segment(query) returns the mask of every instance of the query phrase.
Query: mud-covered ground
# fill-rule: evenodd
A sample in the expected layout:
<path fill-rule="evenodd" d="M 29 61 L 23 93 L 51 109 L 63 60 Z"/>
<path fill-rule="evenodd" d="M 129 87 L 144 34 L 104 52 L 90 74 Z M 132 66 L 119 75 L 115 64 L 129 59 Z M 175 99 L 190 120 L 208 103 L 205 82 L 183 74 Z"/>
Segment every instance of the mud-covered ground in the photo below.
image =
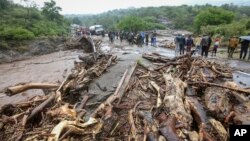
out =
<path fill-rule="evenodd" d="M 21 101 L 25 101 L 29 97 L 40 94 L 44 93 L 40 90 L 30 90 L 20 94 L 10 97 L 6 96 L 3 92 L 6 87 L 15 85 L 19 83 L 32 82 L 41 82 L 58 83 L 62 81 L 70 72 L 74 65 L 74 60 L 78 60 L 78 55 L 83 54 L 82 50 L 71 50 L 69 51 L 61 51 L 49 54 L 31 58 L 26 60 L 5 64 L 0 64 L 0 106 L 9 103 L 16 103 Z M 88 103 L 94 103 L 103 101 L 103 99 L 113 93 L 119 82 L 123 74 L 127 67 L 133 63 L 138 60 L 147 62 L 140 56 L 144 53 L 149 52 L 154 52 L 171 57 L 175 56 L 174 50 L 165 48 L 147 46 L 139 47 L 135 45 L 130 45 L 125 41 L 121 43 L 119 40 L 115 40 L 115 44 L 110 44 L 106 35 L 103 39 L 102 47 L 103 51 L 111 51 L 113 54 L 118 56 L 117 64 L 108 69 L 108 71 L 98 78 L 93 81 L 92 82 L 89 87 L 90 88 L 89 93 L 99 95 L 92 99 Z M 250 87 L 250 67 L 250 62 L 237 60 L 229 60 L 224 58 L 218 57 L 210 57 L 208 58 L 223 63 L 228 63 L 235 70 L 234 77 L 235 81 L 243 87 Z M 170 42 L 174 40 L 173 32 L 166 32 L 160 31 L 157 39 L 159 42 L 163 40 L 167 40 Z M 106 88 L 105 92 L 97 86 L 99 84 L 102 88 Z"/>

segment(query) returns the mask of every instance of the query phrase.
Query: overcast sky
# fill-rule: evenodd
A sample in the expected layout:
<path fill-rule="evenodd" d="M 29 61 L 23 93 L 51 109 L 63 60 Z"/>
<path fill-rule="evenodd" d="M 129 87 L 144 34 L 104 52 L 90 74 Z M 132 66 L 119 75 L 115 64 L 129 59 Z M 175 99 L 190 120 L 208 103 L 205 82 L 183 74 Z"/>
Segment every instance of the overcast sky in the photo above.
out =
<path fill-rule="evenodd" d="M 185 4 L 190 5 L 199 4 L 205 4 L 207 3 L 215 5 L 219 5 L 227 3 L 237 3 L 235 4 L 246 5 L 244 4 L 250 5 L 250 0 L 55 0 L 58 6 L 59 6 L 63 9 L 62 10 L 61 14 L 96 14 L 108 11 L 108 10 L 121 9 L 132 7 L 136 7 L 137 8 L 141 7 L 156 6 L 173 6 Z M 37 3 L 39 7 L 42 7 L 44 2 L 47 1 L 51 1 L 49 0 L 32 0 Z M 22 0 L 12 0 L 16 3 L 21 3 Z"/>

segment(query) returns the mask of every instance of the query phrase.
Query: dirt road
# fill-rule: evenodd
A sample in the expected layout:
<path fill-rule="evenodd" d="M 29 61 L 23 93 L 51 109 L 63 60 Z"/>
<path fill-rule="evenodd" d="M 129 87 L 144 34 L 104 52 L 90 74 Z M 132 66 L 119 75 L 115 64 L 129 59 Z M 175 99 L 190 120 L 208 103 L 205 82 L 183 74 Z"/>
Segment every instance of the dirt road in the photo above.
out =
<path fill-rule="evenodd" d="M 0 90 L 2 93 L 0 96 L 0 106 L 9 103 L 15 103 L 26 100 L 29 97 L 40 94 L 44 93 L 40 90 L 30 90 L 24 93 L 10 97 L 6 96 L 3 92 L 6 87 L 18 84 L 18 83 L 33 82 L 44 82 L 57 83 L 58 81 L 62 81 L 65 76 L 67 76 L 73 67 L 74 63 L 74 60 L 78 60 L 78 55 L 83 53 L 78 50 L 74 51 L 62 51 L 54 53 L 36 57 L 27 60 L 6 64 L 0 65 Z M 161 48 L 157 47 L 145 46 L 143 48 L 139 48 L 135 45 L 131 46 L 125 41 L 121 43 L 116 39 L 114 44 L 110 44 L 106 36 L 103 40 L 102 48 L 106 51 L 110 51 L 114 54 L 118 56 L 118 63 L 112 67 L 105 73 L 100 77 L 92 82 L 90 85 L 90 93 L 99 95 L 93 99 L 88 102 L 96 102 L 100 101 L 107 96 L 113 93 L 126 68 L 133 63 L 138 60 L 145 61 L 141 56 L 144 52 L 154 52 L 170 57 L 174 57 L 174 51 L 170 49 Z M 236 60 L 227 60 L 219 58 L 210 58 L 221 62 L 228 63 L 237 70 L 241 70 L 249 73 L 249 62 L 244 62 Z M 239 72 L 235 72 L 234 77 L 235 81 L 243 87 L 250 87 L 250 75 L 246 73 Z M 106 91 L 101 90 L 97 85 L 99 84 L 102 88 L 106 88 Z M 164 36 L 160 36 L 158 40 L 164 40 Z M 170 39 L 169 35 L 167 38 Z"/>

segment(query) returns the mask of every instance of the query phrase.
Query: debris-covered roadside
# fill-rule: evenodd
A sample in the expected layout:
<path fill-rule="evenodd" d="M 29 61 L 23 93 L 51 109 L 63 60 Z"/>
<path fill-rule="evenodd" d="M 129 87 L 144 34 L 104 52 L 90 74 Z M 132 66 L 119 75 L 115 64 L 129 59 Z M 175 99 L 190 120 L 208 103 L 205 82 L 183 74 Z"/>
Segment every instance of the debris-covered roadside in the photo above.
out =
<path fill-rule="evenodd" d="M 92 98 L 96 95 L 87 95 L 89 83 L 94 79 L 103 74 L 108 68 L 116 63 L 117 57 L 109 54 L 100 53 L 99 47 L 100 43 L 99 40 L 92 42 L 96 45 L 97 52 L 92 53 L 87 56 L 79 56 L 79 61 L 74 61 L 74 68 L 71 74 L 66 77 L 64 81 L 59 84 L 41 83 L 26 83 L 13 86 L 7 88 L 5 93 L 11 96 L 18 94 L 30 89 L 43 89 L 45 96 L 36 96 L 31 98 L 27 101 L 13 105 L 13 104 L 4 105 L 0 110 L 0 140 L 59 140 L 59 132 L 58 135 L 58 139 L 54 132 L 58 132 L 56 125 L 60 123 L 70 123 L 70 126 L 62 125 L 66 128 L 75 129 L 73 133 L 80 130 L 81 123 L 84 123 L 83 117 L 86 113 L 85 109 L 87 100 Z M 91 46 L 86 49 L 93 48 L 89 40 L 86 40 L 82 43 L 89 43 Z M 51 129 L 55 126 L 55 131 Z M 93 122 L 97 120 L 89 120 Z M 60 132 L 64 133 L 64 129 Z M 85 126 L 87 125 L 83 124 L 81 125 Z"/>
<path fill-rule="evenodd" d="M 83 94 L 87 92 L 90 81 L 98 77 L 108 69 L 112 65 L 116 62 L 116 56 L 105 54 L 99 54 L 96 61 L 91 55 L 86 57 L 80 57 L 81 62 L 75 62 L 75 67 L 71 74 L 59 85 L 55 84 L 34 83 L 24 84 L 16 86 L 10 87 L 7 90 L 10 95 L 17 94 L 23 91 L 30 89 L 46 89 L 50 88 L 51 90 L 47 91 L 45 96 L 37 96 L 30 99 L 29 101 L 15 105 L 6 105 L 2 107 L 1 112 L 1 125 L 0 140 L 32 140 L 36 139 L 41 140 L 57 140 L 61 138 L 61 132 L 65 133 L 63 128 L 70 130 L 66 132 L 75 132 L 77 133 L 82 130 L 84 130 L 80 129 L 89 124 L 84 123 L 82 118 L 86 112 L 84 109 L 86 102 L 91 97 Z M 90 125 L 96 123 L 96 120 L 90 119 Z M 62 131 L 58 131 L 58 126 L 62 126 L 60 130 Z"/>
<path fill-rule="evenodd" d="M 185 140 L 185 139 L 194 141 L 199 140 L 219 140 L 224 141 L 228 140 L 228 124 L 241 124 L 248 123 L 249 105 L 247 94 L 250 94 L 249 90 L 240 88 L 232 82 L 229 81 L 232 76 L 231 71 L 228 66 L 222 66 L 213 62 L 208 61 L 203 58 L 192 58 L 188 55 L 178 57 L 171 59 L 165 57 L 158 54 L 144 54 L 143 57 L 152 61 L 158 67 L 150 67 L 140 62 L 126 71 L 122 80 L 115 94 L 109 97 L 95 112 L 92 117 L 97 119 L 101 119 L 103 128 L 95 132 L 101 132 L 94 137 L 100 140 Z M 88 140 L 92 138 L 91 136 Z"/>
<path fill-rule="evenodd" d="M 52 90 L 46 91 L 47 95 L 43 96 L 37 96 L 26 102 L 15 105 L 6 105 L 1 109 L 0 134 L 0 140 L 47 140 L 51 141 L 56 140 L 134 140 L 189 140 L 193 141 L 204 140 L 219 140 L 224 141 L 228 140 L 228 124 L 245 124 L 249 123 L 249 100 L 248 95 L 250 91 L 239 87 L 234 83 L 230 81 L 232 77 L 232 73 L 228 66 L 218 64 L 199 57 L 194 58 L 188 55 L 170 58 L 156 54 L 143 54 L 142 57 L 150 61 L 151 65 L 146 64 L 142 61 L 137 62 L 126 70 L 116 89 L 117 90 L 98 106 L 90 116 L 86 115 L 87 111 L 87 101 L 95 95 L 88 94 L 88 86 L 90 81 L 98 77 L 107 70 L 110 66 L 116 62 L 116 56 L 106 54 L 99 54 L 96 58 L 91 56 L 85 57 L 80 57 L 81 62 L 75 62 L 75 68 L 71 74 L 60 84 L 39 84 L 35 83 L 11 87 L 8 90 L 10 94 L 14 94 L 30 88 L 51 88 Z"/>

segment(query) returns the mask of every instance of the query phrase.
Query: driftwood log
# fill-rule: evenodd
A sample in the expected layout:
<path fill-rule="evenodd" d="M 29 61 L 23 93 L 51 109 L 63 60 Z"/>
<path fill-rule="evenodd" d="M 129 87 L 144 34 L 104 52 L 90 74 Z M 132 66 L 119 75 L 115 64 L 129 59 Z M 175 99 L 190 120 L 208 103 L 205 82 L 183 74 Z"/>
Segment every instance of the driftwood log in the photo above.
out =
<path fill-rule="evenodd" d="M 7 93 L 10 95 L 12 95 L 20 93 L 30 89 L 52 89 L 57 88 L 60 86 L 57 84 L 41 83 L 28 83 L 20 85 L 9 87 L 7 89 Z"/>
<path fill-rule="evenodd" d="M 245 89 L 241 88 L 234 88 L 226 86 L 220 85 L 215 83 L 205 82 L 200 81 L 198 82 L 188 82 L 188 84 L 193 85 L 198 85 L 213 86 L 218 87 L 234 91 L 241 93 L 243 93 L 249 95 L 250 95 L 250 90 Z"/>
<path fill-rule="evenodd" d="M 164 98 L 163 103 L 168 110 L 169 110 L 170 114 L 177 115 L 179 116 L 178 120 L 180 120 L 182 125 L 184 125 L 185 128 L 189 128 L 192 122 L 192 118 L 189 106 L 187 105 L 185 100 L 184 99 L 184 91 L 187 86 L 183 81 L 178 78 L 174 78 L 171 74 L 164 74 L 163 76 L 165 80 L 166 89 L 164 90 L 166 91 L 165 94 Z"/>

